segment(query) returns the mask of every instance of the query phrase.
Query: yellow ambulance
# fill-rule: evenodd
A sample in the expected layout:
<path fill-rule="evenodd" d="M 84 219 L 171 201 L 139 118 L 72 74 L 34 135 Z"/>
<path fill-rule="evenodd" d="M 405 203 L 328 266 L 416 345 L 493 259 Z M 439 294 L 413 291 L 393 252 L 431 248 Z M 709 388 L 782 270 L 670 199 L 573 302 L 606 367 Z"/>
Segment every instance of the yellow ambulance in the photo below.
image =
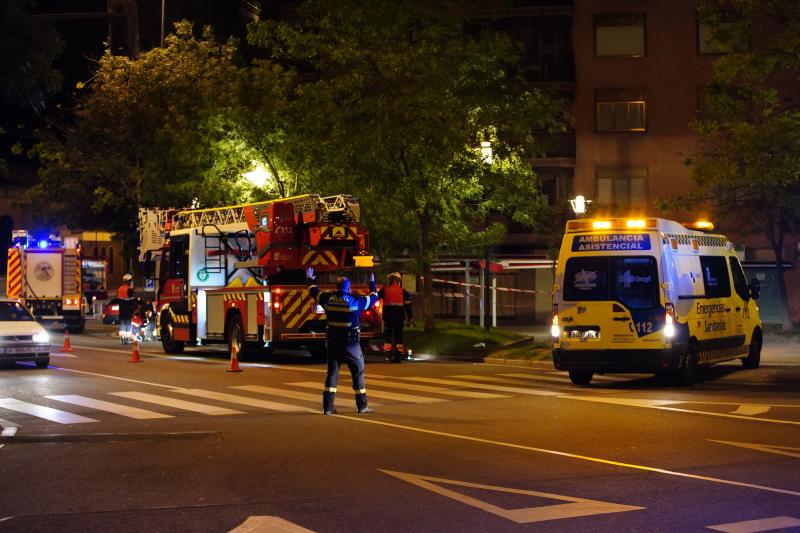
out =
<path fill-rule="evenodd" d="M 745 368 L 757 368 L 760 362 L 762 327 L 756 302 L 759 292 L 758 280 L 748 283 L 732 244 L 725 236 L 711 233 L 713 225 L 705 221 L 686 225 L 659 218 L 628 219 L 610 218 L 572 220 L 568 222 L 557 262 L 552 314 L 553 361 L 556 369 L 568 371 L 572 382 L 577 385 L 588 385 L 595 373 L 624 372 L 669 374 L 687 386 L 695 381 L 698 367 L 740 358 Z"/>

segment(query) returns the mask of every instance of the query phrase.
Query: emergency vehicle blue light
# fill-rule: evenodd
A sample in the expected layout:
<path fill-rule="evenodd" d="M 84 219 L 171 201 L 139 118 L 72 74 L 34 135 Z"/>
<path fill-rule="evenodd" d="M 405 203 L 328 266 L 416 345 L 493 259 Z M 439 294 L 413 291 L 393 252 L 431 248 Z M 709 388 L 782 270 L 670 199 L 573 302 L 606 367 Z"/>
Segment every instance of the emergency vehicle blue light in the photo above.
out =
<path fill-rule="evenodd" d="M 38 242 L 38 246 L 40 249 L 44 249 L 48 248 L 49 242 L 46 240 L 41 240 Z"/>

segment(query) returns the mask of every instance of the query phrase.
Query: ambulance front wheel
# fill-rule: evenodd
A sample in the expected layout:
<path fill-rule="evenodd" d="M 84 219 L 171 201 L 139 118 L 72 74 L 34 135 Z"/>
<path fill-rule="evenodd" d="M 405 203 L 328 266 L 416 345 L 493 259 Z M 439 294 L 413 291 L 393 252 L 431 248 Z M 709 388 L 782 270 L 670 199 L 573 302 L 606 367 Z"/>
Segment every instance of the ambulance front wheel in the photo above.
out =
<path fill-rule="evenodd" d="M 165 352 L 169 354 L 181 354 L 184 350 L 184 342 L 174 340 L 172 323 L 167 319 L 162 324 L 160 330 L 160 334 L 162 346 Z"/>
<path fill-rule="evenodd" d="M 755 369 L 759 367 L 761 355 L 762 341 L 760 330 L 755 330 L 753 334 L 749 349 L 748 356 L 742 359 L 742 364 L 745 369 Z"/>
<path fill-rule="evenodd" d="M 593 372 L 589 371 L 569 370 L 569 377 L 573 384 L 577 385 L 584 386 L 588 385 L 591 381 L 593 377 Z"/>

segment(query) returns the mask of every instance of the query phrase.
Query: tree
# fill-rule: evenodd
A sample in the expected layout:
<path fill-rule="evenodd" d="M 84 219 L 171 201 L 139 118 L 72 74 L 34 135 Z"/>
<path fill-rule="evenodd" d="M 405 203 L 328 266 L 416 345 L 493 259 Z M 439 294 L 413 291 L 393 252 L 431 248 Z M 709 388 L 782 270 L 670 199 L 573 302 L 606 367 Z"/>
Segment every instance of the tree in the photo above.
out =
<path fill-rule="evenodd" d="M 772 0 L 764 2 L 756 0 L 707 0 L 700 4 L 701 19 L 711 27 L 713 41 L 719 49 L 732 52 L 718 58 L 713 64 L 711 81 L 705 92 L 706 114 L 695 124 L 703 145 L 692 165 L 692 177 L 695 185 L 694 198 L 710 205 L 718 219 L 739 233 L 767 236 L 774 252 L 782 307 L 782 322 L 785 330 L 792 327 L 787 304 L 787 288 L 782 266 L 787 237 L 800 229 L 800 110 L 796 96 L 800 94 L 800 38 L 800 4 L 791 0 Z M 741 43 L 753 43 L 748 49 Z"/>
<path fill-rule="evenodd" d="M 423 281 L 423 312 L 426 330 L 434 329 L 432 301 L 432 264 L 442 253 L 481 253 L 504 234 L 501 224 L 485 225 L 489 213 L 507 213 L 518 221 L 532 223 L 542 204 L 536 177 L 528 162 L 540 151 L 533 129 L 556 131 L 564 127 L 559 106 L 540 91 L 530 89 L 514 73 L 519 71 L 517 46 L 492 32 L 466 33 L 464 21 L 454 14 L 455 4 L 443 0 L 432 2 L 381 0 L 367 4 L 354 0 L 317 0 L 305 2 L 303 27 L 265 22 L 254 27 L 249 39 L 300 73 L 302 81 L 295 90 L 295 126 L 302 132 L 304 157 L 313 162 L 311 179 L 324 192 L 350 191 L 362 198 L 363 214 L 382 257 L 409 252 Z M 481 142 L 491 143 L 491 159 L 480 151 Z"/>
<path fill-rule="evenodd" d="M 166 47 L 152 50 L 133 60 L 106 52 L 100 60 L 91 83 L 77 99 L 74 120 L 40 132 L 41 140 L 33 153 L 41 159 L 40 183 L 29 192 L 27 199 L 36 210 L 72 227 L 100 227 L 120 234 L 129 246 L 136 242 L 137 208 L 146 206 L 183 207 L 195 202 L 205 205 L 240 202 L 248 187 L 241 181 L 241 171 L 248 169 L 247 149 L 231 138 L 219 110 L 219 97 L 235 67 L 236 46 L 234 42 L 222 44 L 216 42 L 208 28 L 200 39 L 195 38 L 190 23 L 178 23 L 175 34 L 167 38 Z"/>

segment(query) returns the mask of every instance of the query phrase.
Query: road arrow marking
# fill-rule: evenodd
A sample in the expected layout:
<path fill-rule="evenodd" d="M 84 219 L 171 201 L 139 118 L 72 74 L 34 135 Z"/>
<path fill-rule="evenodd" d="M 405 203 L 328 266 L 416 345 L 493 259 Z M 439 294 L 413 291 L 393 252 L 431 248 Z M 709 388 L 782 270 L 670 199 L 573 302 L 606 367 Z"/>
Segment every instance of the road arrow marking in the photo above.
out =
<path fill-rule="evenodd" d="M 786 529 L 800 526 L 800 519 L 783 516 L 769 518 L 717 525 L 713 526 L 708 526 L 707 529 L 729 533 L 753 533 L 778 530 L 779 529 Z"/>
<path fill-rule="evenodd" d="M 729 441 L 715 440 L 711 439 L 711 442 L 714 442 L 739 447 L 769 453 L 788 456 L 798 458 L 800 458 L 800 448 L 795 447 L 771 445 L 760 444 Z"/>
<path fill-rule="evenodd" d="M 621 512 L 646 509 L 641 507 L 617 504 L 542 492 L 473 483 L 385 470 L 380 471 L 422 488 L 520 524 Z M 567 502 L 560 504 L 513 509 L 506 509 L 440 486 L 440 484 L 487 490 L 506 493 L 518 494 Z"/>
<path fill-rule="evenodd" d="M 739 406 L 736 410 L 729 412 L 732 414 L 744 415 L 748 416 L 752 416 L 765 413 L 769 411 L 771 407 L 762 405 L 748 405 L 744 404 Z"/>
<path fill-rule="evenodd" d="M 313 531 L 302 527 L 298 525 L 276 516 L 249 516 L 245 522 L 230 531 L 229 533 L 314 533 Z"/>

